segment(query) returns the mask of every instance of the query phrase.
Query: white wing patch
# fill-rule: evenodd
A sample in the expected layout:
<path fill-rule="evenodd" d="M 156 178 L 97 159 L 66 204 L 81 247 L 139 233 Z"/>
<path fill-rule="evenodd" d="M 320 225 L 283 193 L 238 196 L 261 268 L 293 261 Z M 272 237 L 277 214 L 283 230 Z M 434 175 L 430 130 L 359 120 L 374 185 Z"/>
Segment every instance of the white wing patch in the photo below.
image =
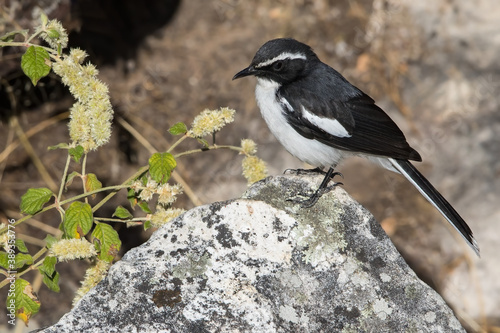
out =
<path fill-rule="evenodd" d="M 321 129 L 326 132 L 334 136 L 339 137 L 351 137 L 352 135 L 342 126 L 338 120 L 320 117 L 312 113 L 307 110 L 302 106 L 302 112 L 304 117 L 313 124 Z"/>
<path fill-rule="evenodd" d="M 306 60 L 306 56 L 302 53 L 294 53 L 284 52 L 279 55 L 273 58 L 260 63 L 254 66 L 255 68 L 259 68 L 267 66 L 277 61 L 282 60 L 288 59 L 290 60 L 297 59 L 301 59 Z"/>
<path fill-rule="evenodd" d="M 294 109 L 293 108 L 285 98 L 281 97 L 279 100 L 280 103 L 284 105 L 287 109 L 287 111 L 292 112 L 294 112 Z"/>

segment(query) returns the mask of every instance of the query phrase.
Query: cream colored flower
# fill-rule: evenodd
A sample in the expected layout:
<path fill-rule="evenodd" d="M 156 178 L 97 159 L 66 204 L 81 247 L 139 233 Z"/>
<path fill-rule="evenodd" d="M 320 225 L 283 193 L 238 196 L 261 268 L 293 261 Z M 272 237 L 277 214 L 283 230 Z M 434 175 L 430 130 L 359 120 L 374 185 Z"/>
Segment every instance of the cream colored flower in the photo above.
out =
<path fill-rule="evenodd" d="M 249 139 L 245 139 L 241 140 L 241 146 L 243 150 L 243 152 L 247 155 L 255 155 L 257 151 L 257 146 L 255 142 L 253 140 Z"/>
<path fill-rule="evenodd" d="M 93 244 L 89 242 L 84 238 L 80 239 L 72 238 L 74 239 L 62 239 L 52 245 L 50 249 L 50 255 L 56 257 L 60 261 L 66 261 L 75 259 L 79 259 L 90 258 L 96 256 L 97 254 L 96 250 Z"/>
<path fill-rule="evenodd" d="M 228 124 L 234 121 L 234 117 L 235 111 L 226 107 L 227 108 L 221 108 L 218 110 L 209 110 L 207 109 L 200 113 L 193 121 L 191 130 L 189 132 L 190 135 L 194 137 L 202 137 L 213 133 L 218 131 L 227 124 Z"/>
<path fill-rule="evenodd" d="M 63 57 L 64 58 L 53 63 L 53 71 L 62 78 L 62 82 L 69 87 L 70 92 L 78 100 L 70 111 L 70 121 L 69 126 L 70 136 L 74 144 L 82 146 L 86 152 L 93 150 L 103 145 L 108 142 L 111 135 L 111 123 L 113 116 L 113 112 L 111 103 L 109 99 L 108 87 L 96 77 L 98 73 L 97 69 L 92 64 L 81 65 L 87 55 L 84 51 L 77 49 L 71 49 L 70 54 Z"/>
<path fill-rule="evenodd" d="M 106 275 L 108 270 L 111 265 L 110 263 L 101 260 L 97 260 L 95 265 L 91 267 L 86 271 L 84 279 L 81 284 L 83 285 L 76 291 L 75 296 L 72 302 L 73 306 L 89 291 L 99 283 Z"/>
<path fill-rule="evenodd" d="M 56 20 L 49 20 L 44 30 L 41 34 L 42 39 L 48 43 L 50 47 L 57 50 L 60 44 L 61 48 L 62 50 L 67 46 L 68 42 L 68 35 L 66 31 L 60 22 Z M 41 30 L 41 27 L 37 28 Z"/>
<path fill-rule="evenodd" d="M 265 162 L 255 156 L 248 156 L 243 159 L 242 163 L 243 175 L 247 180 L 249 185 L 266 177 L 267 175 L 267 168 Z"/>
<path fill-rule="evenodd" d="M 143 188 L 143 189 L 139 195 L 139 198 L 145 201 L 147 201 L 151 200 L 154 194 L 157 193 L 158 185 L 158 183 L 154 180 L 150 178 L 149 178 L 145 188 Z"/>
<path fill-rule="evenodd" d="M 159 227 L 169 222 L 173 219 L 177 217 L 185 212 L 185 210 L 183 209 L 178 208 L 164 209 L 160 206 L 158 206 L 156 211 L 155 213 L 151 215 L 151 225 L 154 227 Z"/>
<path fill-rule="evenodd" d="M 183 192 L 183 187 L 179 184 L 171 185 L 167 183 L 158 187 L 157 192 L 159 195 L 158 202 L 162 204 L 167 205 L 172 203 L 176 201 L 177 196 Z"/>

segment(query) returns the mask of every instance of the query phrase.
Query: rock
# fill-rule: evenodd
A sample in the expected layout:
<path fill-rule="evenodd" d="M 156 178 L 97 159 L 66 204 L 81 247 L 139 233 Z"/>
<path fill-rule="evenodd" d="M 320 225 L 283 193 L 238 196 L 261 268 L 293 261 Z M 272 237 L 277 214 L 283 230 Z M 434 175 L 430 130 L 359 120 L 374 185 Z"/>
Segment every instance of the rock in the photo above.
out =
<path fill-rule="evenodd" d="M 219 202 L 192 209 L 155 232 L 148 242 L 130 251 L 111 268 L 108 276 L 78 302 L 71 312 L 62 317 L 58 323 L 38 332 L 313 332 L 464 332 L 459 322 L 440 296 L 421 281 L 407 265 L 372 215 L 357 203 L 340 186 L 326 194 L 309 210 L 287 200 L 298 194 L 309 195 L 320 182 L 321 176 L 273 176 L 250 187 L 241 199 Z"/>

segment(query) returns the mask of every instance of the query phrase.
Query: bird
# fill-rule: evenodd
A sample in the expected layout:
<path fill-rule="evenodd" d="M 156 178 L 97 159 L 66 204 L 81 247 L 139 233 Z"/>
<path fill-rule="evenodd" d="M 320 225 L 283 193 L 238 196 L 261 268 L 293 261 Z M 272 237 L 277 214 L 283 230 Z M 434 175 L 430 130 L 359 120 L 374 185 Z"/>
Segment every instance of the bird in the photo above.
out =
<path fill-rule="evenodd" d="M 479 257 L 480 250 L 471 229 L 455 209 L 417 169 L 410 161 L 422 162 L 420 154 L 409 145 L 403 133 L 396 124 L 368 95 L 352 84 L 337 71 L 321 61 L 310 46 L 291 38 L 279 38 L 268 41 L 259 48 L 249 66 L 234 75 L 233 80 L 249 76 L 256 77 L 255 97 L 262 116 L 271 132 L 289 153 L 320 171 L 327 169 L 321 185 L 309 199 L 302 202 L 304 208 L 313 206 L 322 194 L 334 187 L 327 187 L 334 176 L 342 174 L 334 171 L 337 165 L 343 160 L 352 156 L 361 156 L 391 171 L 402 174 L 445 218 L 461 235 Z"/>

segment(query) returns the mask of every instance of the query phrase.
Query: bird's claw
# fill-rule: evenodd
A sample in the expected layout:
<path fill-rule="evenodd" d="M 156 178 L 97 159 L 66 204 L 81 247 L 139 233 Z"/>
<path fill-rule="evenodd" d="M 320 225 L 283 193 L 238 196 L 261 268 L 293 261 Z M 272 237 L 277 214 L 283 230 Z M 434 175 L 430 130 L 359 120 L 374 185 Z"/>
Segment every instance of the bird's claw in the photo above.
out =
<path fill-rule="evenodd" d="M 344 178 L 344 177 L 342 173 L 338 172 L 333 172 L 330 178 L 331 179 L 332 179 L 336 176 L 340 176 L 343 180 Z M 339 183 L 335 183 L 334 186 L 337 184 L 339 184 Z M 341 184 L 343 185 L 344 184 L 340 183 Z"/>

